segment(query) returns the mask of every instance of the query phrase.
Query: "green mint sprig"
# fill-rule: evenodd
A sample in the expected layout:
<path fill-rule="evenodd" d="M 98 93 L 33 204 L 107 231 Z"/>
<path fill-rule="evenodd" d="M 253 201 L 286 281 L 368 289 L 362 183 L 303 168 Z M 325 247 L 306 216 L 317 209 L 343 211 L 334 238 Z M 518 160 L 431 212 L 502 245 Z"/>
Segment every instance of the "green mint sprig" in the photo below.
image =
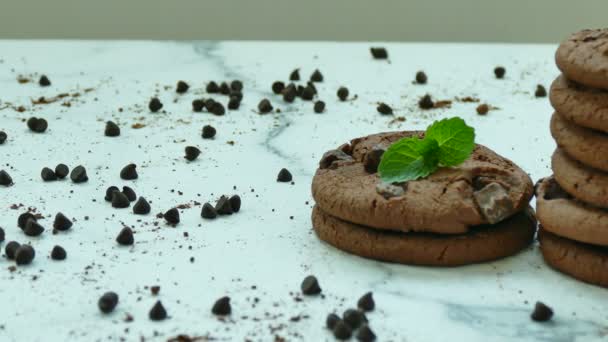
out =
<path fill-rule="evenodd" d="M 424 140 L 414 137 L 402 139 L 391 145 L 382 156 L 378 169 L 382 181 L 387 183 L 404 182 L 426 177 L 434 172 L 440 167 L 457 166 L 466 160 L 473 151 L 475 144 L 475 133 L 473 128 L 467 125 L 464 120 L 458 117 L 453 117 L 435 122 L 427 128 Z"/>

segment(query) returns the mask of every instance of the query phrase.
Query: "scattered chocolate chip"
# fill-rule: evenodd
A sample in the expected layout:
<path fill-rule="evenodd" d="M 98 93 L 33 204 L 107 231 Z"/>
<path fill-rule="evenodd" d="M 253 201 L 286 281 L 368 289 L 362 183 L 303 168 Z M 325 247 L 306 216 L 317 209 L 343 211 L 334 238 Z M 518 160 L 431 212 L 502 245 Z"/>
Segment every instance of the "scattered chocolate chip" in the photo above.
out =
<path fill-rule="evenodd" d="M 151 112 L 158 112 L 161 108 L 162 110 L 163 105 L 161 101 L 157 98 L 155 97 L 150 100 L 148 107 Z"/>
<path fill-rule="evenodd" d="M 215 209 L 219 215 L 229 215 L 233 214 L 234 211 L 231 205 L 229 198 L 225 196 L 221 196 L 219 200 L 218 200 L 216 204 Z"/>
<path fill-rule="evenodd" d="M 374 59 L 387 59 L 388 57 L 388 53 L 386 49 L 382 47 L 372 47 L 371 46 L 370 51 Z"/>
<path fill-rule="evenodd" d="M 312 74 L 310 78 L 310 81 L 315 82 L 323 82 L 324 78 L 320 71 L 317 68 Z"/>
<path fill-rule="evenodd" d="M 205 203 L 202 208 L 201 213 L 201 217 L 204 218 L 208 219 L 212 219 L 216 218 L 218 214 L 215 208 L 209 203 Z"/>
<path fill-rule="evenodd" d="M 424 71 L 418 71 L 415 77 L 416 83 L 421 84 L 426 84 L 427 82 L 427 76 Z"/>
<path fill-rule="evenodd" d="M 297 95 L 297 90 L 295 86 L 296 85 L 290 84 L 282 91 L 283 99 L 285 102 L 292 103 Z"/>
<path fill-rule="evenodd" d="M 29 245 L 20 245 L 16 250 L 14 256 L 17 265 L 26 265 L 31 263 L 35 257 L 35 251 L 33 247 Z"/>
<path fill-rule="evenodd" d="M 361 342 L 372 342 L 376 340 L 376 336 L 375 334 L 367 324 L 363 324 L 359 329 L 356 336 L 357 340 Z"/>
<path fill-rule="evenodd" d="M 314 102 L 314 112 L 317 113 L 323 113 L 325 109 L 325 105 L 326 106 L 324 101 L 319 101 L 321 100 Z"/>
<path fill-rule="evenodd" d="M 230 85 L 231 90 L 234 91 L 241 92 L 243 89 L 243 83 L 239 80 L 233 80 Z"/>
<path fill-rule="evenodd" d="M 5 186 L 9 186 L 13 184 L 13 182 L 12 178 L 6 171 L 2 170 L 0 170 L 0 185 Z"/>
<path fill-rule="evenodd" d="M 227 105 L 228 109 L 231 110 L 238 110 L 240 106 L 240 99 L 236 97 L 233 97 L 231 96 Z"/>
<path fill-rule="evenodd" d="M 212 108 L 216 102 L 216 101 L 210 98 L 205 100 L 204 101 L 205 107 L 206 107 L 209 112 L 210 112 Z"/>
<path fill-rule="evenodd" d="M 39 85 L 44 87 L 52 85 L 49 79 L 46 75 L 41 75 L 41 77 L 39 79 Z"/>
<path fill-rule="evenodd" d="M 551 319 L 553 315 L 553 310 L 542 302 L 536 302 L 534 310 L 531 315 L 531 319 L 538 322 L 543 322 L 547 321 Z"/>
<path fill-rule="evenodd" d="M 503 78 L 506 72 L 506 69 L 504 68 L 505 67 L 499 66 L 494 69 L 494 73 L 496 78 L 501 79 Z"/>
<path fill-rule="evenodd" d="M 430 95 L 428 94 L 426 94 L 419 100 L 418 104 L 421 109 L 431 109 L 434 107 L 434 103 Z"/>
<path fill-rule="evenodd" d="M 131 228 L 127 227 L 124 227 L 119 233 L 116 238 L 116 242 L 121 245 L 133 245 L 134 241 L 134 237 Z"/>
<path fill-rule="evenodd" d="M 37 236 L 41 235 L 44 231 L 46 229 L 35 220 L 29 219 L 27 222 L 23 231 L 27 236 Z"/>
<path fill-rule="evenodd" d="M 229 198 L 229 202 L 233 212 L 235 212 L 235 213 L 240 211 L 241 204 L 241 200 L 240 196 L 236 195 L 234 195 Z"/>
<path fill-rule="evenodd" d="M 208 111 L 213 114 L 217 116 L 220 116 L 225 114 L 225 107 L 219 102 L 213 102 L 211 106 L 207 106 Z"/>
<path fill-rule="evenodd" d="M 362 310 L 367 312 L 369 311 L 373 311 L 375 307 L 375 303 L 374 301 L 372 292 L 368 292 L 362 296 L 358 301 L 357 304 L 358 308 Z"/>
<path fill-rule="evenodd" d="M 189 85 L 184 81 L 181 80 L 177 82 L 176 91 L 179 94 L 183 94 L 187 92 L 189 88 Z"/>
<path fill-rule="evenodd" d="M 188 160 L 189 161 L 194 161 L 200 155 L 201 151 L 197 147 L 193 146 L 187 146 L 185 149 L 185 154 L 184 158 Z"/>
<path fill-rule="evenodd" d="M 215 315 L 225 316 L 231 314 L 231 309 L 230 298 L 226 296 L 217 300 L 214 304 L 211 311 Z"/>
<path fill-rule="evenodd" d="M 88 180 L 88 175 L 87 177 L 86 169 L 81 165 L 80 165 L 76 167 L 71 171 L 70 176 L 71 180 L 75 183 L 80 183 L 87 182 Z"/>
<path fill-rule="evenodd" d="M 137 196 L 134 190 L 131 188 L 127 186 L 123 186 L 122 191 L 122 192 L 128 199 L 131 202 L 135 201 L 137 198 Z"/>
<path fill-rule="evenodd" d="M 364 168 L 368 173 L 376 173 L 382 157 L 385 151 L 385 149 L 381 146 L 374 146 L 371 150 L 367 152 L 363 160 Z"/>
<path fill-rule="evenodd" d="M 44 181 L 53 181 L 57 180 L 57 177 L 54 171 L 47 167 L 44 167 L 41 172 L 41 177 L 43 180 Z"/>
<path fill-rule="evenodd" d="M 179 223 L 180 221 L 180 217 L 179 212 L 177 208 L 173 208 L 165 212 L 163 216 L 166 221 L 170 224 L 175 225 Z"/>
<path fill-rule="evenodd" d="M 133 180 L 138 178 L 138 174 L 136 170 L 136 165 L 132 163 L 127 165 L 122 169 L 120 173 L 120 177 L 125 180 Z"/>
<path fill-rule="evenodd" d="M 298 81 L 300 80 L 299 69 L 296 69 L 292 71 L 289 77 L 290 81 Z"/>
<path fill-rule="evenodd" d="M 264 99 L 260 101 L 258 105 L 258 109 L 261 114 L 265 114 L 270 112 L 273 110 L 273 106 L 272 105 L 268 99 Z"/>
<path fill-rule="evenodd" d="M 150 288 L 152 295 L 156 296 L 157 295 L 159 294 L 160 290 L 160 286 L 156 285 L 155 286 L 151 286 Z"/>
<path fill-rule="evenodd" d="M 331 330 L 333 330 L 336 324 L 340 321 L 340 317 L 334 313 L 332 313 L 328 315 L 326 319 L 326 327 Z"/>
<path fill-rule="evenodd" d="M 117 305 L 119 300 L 119 296 L 114 292 L 106 292 L 99 298 L 98 302 L 98 306 L 101 312 L 107 314 L 113 311 Z"/>
<path fill-rule="evenodd" d="M 220 89 L 216 82 L 212 81 L 207 84 L 206 89 L 207 93 L 218 93 Z"/>
<path fill-rule="evenodd" d="M 365 316 L 361 311 L 354 309 L 347 309 L 343 314 L 343 318 L 342 316 L 343 321 L 347 323 L 352 329 L 356 329 L 360 327 L 364 322 L 367 322 L 367 318 Z"/>
<path fill-rule="evenodd" d="M 20 244 L 18 242 L 14 241 L 11 241 L 7 243 L 5 247 L 5 251 L 6 257 L 10 260 L 14 259 L 15 257 L 16 250 L 20 247 Z"/>
<path fill-rule="evenodd" d="M 3 242 L 5 239 L 5 233 L 4 229 L 0 227 L 0 242 Z"/>
<path fill-rule="evenodd" d="M 230 99 L 234 99 L 239 102 L 242 101 L 243 97 L 243 96 L 242 92 L 238 91 L 231 91 L 230 96 L 229 94 Z"/>
<path fill-rule="evenodd" d="M 305 278 L 304 279 L 301 284 L 301 290 L 304 295 L 316 295 L 322 292 L 317 279 L 315 276 L 310 275 Z"/>
<path fill-rule="evenodd" d="M 319 167 L 322 169 L 332 168 L 333 163 L 336 161 L 341 161 L 339 160 L 347 161 L 351 161 L 353 160 L 352 156 L 351 156 L 340 150 L 330 150 L 323 155 L 319 163 Z"/>
<path fill-rule="evenodd" d="M 476 110 L 477 114 L 481 115 L 485 115 L 487 114 L 489 110 L 489 106 L 486 104 L 481 104 L 477 106 Z"/>
<path fill-rule="evenodd" d="M 392 108 L 385 103 L 381 102 L 382 103 L 379 103 L 377 107 L 377 111 L 381 114 L 386 115 L 392 115 L 393 113 L 393 112 Z"/>
<path fill-rule="evenodd" d="M 547 96 L 547 92 L 544 86 L 539 84 L 536 89 L 535 93 L 535 97 L 545 97 Z"/>
<path fill-rule="evenodd" d="M 4 131 L 0 131 L 0 145 L 5 143 L 4 142 L 7 140 L 7 135 Z"/>
<path fill-rule="evenodd" d="M 66 250 L 62 247 L 58 245 L 55 245 L 51 252 L 51 259 L 54 260 L 60 261 L 61 260 L 65 260 L 67 256 L 67 254 Z"/>
<path fill-rule="evenodd" d="M 310 87 L 311 86 L 306 86 L 303 90 L 302 95 L 301 93 L 302 100 L 309 101 L 313 99 L 315 94 L 314 88 Z"/>
<path fill-rule="evenodd" d="M 45 132 L 48 127 L 48 124 L 46 120 L 42 118 L 30 117 L 27 121 L 27 125 L 30 130 L 37 133 L 41 133 Z"/>
<path fill-rule="evenodd" d="M 229 85 L 225 82 L 222 82 L 220 85 L 220 93 L 224 95 L 229 95 L 231 90 L 230 89 Z"/>
<path fill-rule="evenodd" d="M 277 182 L 288 182 L 292 181 L 293 178 L 291 173 L 285 168 L 282 168 L 279 172 L 277 176 Z"/>
<path fill-rule="evenodd" d="M 344 87 L 340 87 L 337 91 L 337 95 L 340 100 L 342 101 L 346 101 L 349 95 L 349 91 L 348 88 Z"/>
<path fill-rule="evenodd" d="M 335 338 L 339 340 L 347 340 L 351 338 L 352 334 L 352 330 L 349 325 L 344 322 L 345 321 L 339 320 L 335 325 L 333 329 L 333 333 Z"/>
<path fill-rule="evenodd" d="M 63 231 L 69 230 L 72 226 L 73 224 L 70 219 L 60 212 L 58 212 L 55 217 L 53 225 L 54 230 Z"/>
<path fill-rule="evenodd" d="M 106 193 L 104 199 L 109 202 L 111 203 L 113 195 L 112 197 L 113 192 L 118 191 L 119 191 L 118 187 L 114 186 L 111 186 L 107 188 Z"/>
<path fill-rule="evenodd" d="M 69 173 L 69 169 L 67 165 L 63 164 L 58 164 L 55 168 L 55 175 L 60 179 L 62 179 L 66 177 Z"/>
<path fill-rule="evenodd" d="M 145 198 L 140 196 L 139 198 L 133 207 L 133 210 L 134 214 L 144 215 L 150 213 L 151 209 L 150 205 L 149 204 L 146 200 Z"/>
<path fill-rule="evenodd" d="M 216 130 L 213 126 L 207 125 L 205 125 L 202 129 L 202 138 L 206 139 L 210 139 L 214 137 L 216 134 Z"/>
<path fill-rule="evenodd" d="M 105 130 L 104 132 L 105 136 L 110 137 L 115 137 L 120 135 L 120 129 L 118 125 L 112 121 L 107 121 L 106 124 Z"/>
<path fill-rule="evenodd" d="M 277 94 L 281 94 L 284 89 L 285 89 L 285 85 L 284 82 L 280 81 L 275 81 L 272 85 L 272 89 L 273 93 Z"/>
<path fill-rule="evenodd" d="M 192 101 L 192 110 L 195 112 L 202 112 L 202 111 L 205 106 L 205 104 L 204 100 L 200 99 L 196 99 Z"/>
<path fill-rule="evenodd" d="M 112 192 L 112 199 L 111 201 L 112 207 L 117 208 L 126 208 L 130 206 L 130 202 L 127 196 L 123 193 L 119 191 L 116 191 Z"/>
<path fill-rule="evenodd" d="M 18 220 L 18 227 L 22 229 L 24 229 L 27 223 L 30 219 L 36 221 L 36 216 L 29 212 L 26 212 L 19 215 Z"/>

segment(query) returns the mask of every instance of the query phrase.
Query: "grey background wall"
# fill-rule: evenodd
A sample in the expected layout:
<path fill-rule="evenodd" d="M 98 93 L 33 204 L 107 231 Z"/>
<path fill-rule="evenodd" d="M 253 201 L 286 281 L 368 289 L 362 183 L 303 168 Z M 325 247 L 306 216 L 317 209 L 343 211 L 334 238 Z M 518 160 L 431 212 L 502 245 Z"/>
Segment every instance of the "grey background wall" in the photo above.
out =
<path fill-rule="evenodd" d="M 608 26 L 608 0 L 0 0 L 0 38 L 70 38 L 93 39 L 185 39 L 336 40 L 425 41 L 551 42 L 558 42 L 570 32 L 584 28 Z"/>

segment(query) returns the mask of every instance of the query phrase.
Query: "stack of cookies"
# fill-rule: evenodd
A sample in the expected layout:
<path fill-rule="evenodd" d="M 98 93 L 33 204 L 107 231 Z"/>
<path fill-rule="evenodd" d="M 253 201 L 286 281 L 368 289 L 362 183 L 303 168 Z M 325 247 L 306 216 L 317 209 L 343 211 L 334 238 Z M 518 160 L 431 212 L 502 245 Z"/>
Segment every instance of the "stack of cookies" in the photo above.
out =
<path fill-rule="evenodd" d="M 442 168 L 425 178 L 404 183 L 388 184 L 382 182 L 377 171 L 382 154 L 392 144 L 405 137 L 423 137 L 422 131 L 382 133 L 356 139 L 324 154 L 312 183 L 312 192 L 316 203 L 312 215 L 313 227 L 319 238 L 342 250 L 367 258 L 406 264 L 440 266 L 455 266 L 494 260 L 515 254 L 532 243 L 536 228 L 536 222 L 529 205 L 533 192 L 533 185 L 528 175 L 513 163 L 481 145 L 477 145 L 469 158 L 458 167 Z"/>
<path fill-rule="evenodd" d="M 608 29 L 596 30 L 584 30 L 574 34 L 560 44 L 556 54 L 556 64 L 563 73 L 552 83 L 550 99 L 555 111 L 551 120 L 551 132 L 558 146 L 552 157 L 553 176 L 541 180 L 537 187 L 537 215 L 540 222 L 539 239 L 544 259 L 551 266 L 582 281 L 608 287 L 608 189 Z"/>

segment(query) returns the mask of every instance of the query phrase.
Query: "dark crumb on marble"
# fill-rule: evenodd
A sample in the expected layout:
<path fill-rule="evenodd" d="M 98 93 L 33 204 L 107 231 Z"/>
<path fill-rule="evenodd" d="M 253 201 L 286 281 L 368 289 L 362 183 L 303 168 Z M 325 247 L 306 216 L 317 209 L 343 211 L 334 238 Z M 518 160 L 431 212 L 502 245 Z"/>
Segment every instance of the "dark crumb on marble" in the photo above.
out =
<path fill-rule="evenodd" d="M 207 84 L 206 89 L 207 93 L 218 93 L 220 89 L 219 88 L 218 84 L 214 81 L 212 81 Z"/>
<path fill-rule="evenodd" d="M 539 84 L 536 89 L 535 92 L 535 97 L 540 98 L 546 97 L 547 96 L 547 92 L 544 86 Z"/>
<path fill-rule="evenodd" d="M 289 77 L 289 80 L 292 81 L 298 81 L 300 80 L 299 69 L 296 69 L 292 71 Z"/>
<path fill-rule="evenodd" d="M 202 99 L 196 99 L 192 101 L 192 108 L 193 112 L 202 112 L 202 111 L 205 107 L 205 101 Z"/>
<path fill-rule="evenodd" d="M 268 99 L 264 99 L 260 101 L 258 105 L 258 110 L 260 114 L 265 114 L 270 112 L 273 110 L 273 106 L 272 105 Z"/>
<path fill-rule="evenodd" d="M 128 246 L 133 245 L 134 241 L 134 237 L 131 228 L 127 227 L 124 227 L 120 232 L 116 238 L 116 242 L 121 245 L 126 246 Z"/>
<path fill-rule="evenodd" d="M 370 50 L 371 53 L 373 58 L 376 59 L 386 59 L 388 58 L 388 54 L 387 50 L 383 47 L 371 47 Z"/>
<path fill-rule="evenodd" d="M 217 300 L 212 307 L 211 311 L 214 315 L 223 316 L 230 315 L 232 311 L 231 309 L 230 298 L 226 296 Z"/>
<path fill-rule="evenodd" d="M 36 133 L 44 133 L 48 127 L 48 124 L 46 120 L 42 118 L 30 117 L 27 121 L 27 125 L 30 130 Z"/>
<path fill-rule="evenodd" d="M 317 69 L 311 74 L 310 81 L 315 82 L 323 82 L 324 78 L 321 72 Z"/>
<path fill-rule="evenodd" d="M 51 259 L 54 260 L 58 261 L 65 260 L 67 256 L 67 254 L 66 250 L 62 247 L 58 245 L 55 245 L 51 252 Z"/>
<path fill-rule="evenodd" d="M 150 288 L 151 294 L 155 296 L 159 294 L 160 290 L 160 286 L 156 285 L 155 286 L 151 286 Z"/>
<path fill-rule="evenodd" d="M 175 225 L 179 224 L 180 220 L 180 217 L 179 212 L 177 208 L 173 208 L 165 212 L 163 216 L 167 223 L 172 224 L 170 225 Z"/>
<path fill-rule="evenodd" d="M 193 146 L 188 146 L 186 147 L 185 148 L 185 154 L 184 158 L 188 160 L 189 161 L 193 161 L 197 159 L 201 152 L 197 147 Z"/>
<path fill-rule="evenodd" d="M 42 180 L 46 182 L 50 181 L 54 181 L 58 179 L 54 171 L 51 169 L 47 167 L 44 167 L 41 171 L 41 176 Z"/>
<path fill-rule="evenodd" d="M 207 219 L 213 219 L 217 217 L 219 215 L 218 214 L 215 208 L 209 203 L 205 203 L 202 208 L 201 213 L 201 217 Z"/>
<path fill-rule="evenodd" d="M 112 312 L 118 304 L 119 298 L 118 294 L 115 293 L 110 291 L 105 293 L 99 298 L 98 303 L 98 307 L 102 313 L 103 313 L 107 314 Z"/>
<path fill-rule="evenodd" d="M 0 170 L 0 185 L 5 186 L 11 186 L 13 183 L 12 177 L 4 170 Z"/>
<path fill-rule="evenodd" d="M 160 111 L 158 110 L 162 109 L 163 105 L 162 103 L 158 98 L 154 97 L 149 102 L 148 107 L 150 111 L 154 113 Z"/>
<path fill-rule="evenodd" d="M 349 91 L 348 88 L 344 87 L 340 87 L 337 91 L 337 97 L 342 101 L 346 101 L 349 95 Z"/>
<path fill-rule="evenodd" d="M 123 167 L 123 168 L 120 173 L 120 178 L 124 180 L 134 180 L 138 178 L 138 174 L 136 170 L 137 166 L 133 163 L 131 163 Z"/>
<path fill-rule="evenodd" d="M 326 319 L 326 327 L 331 330 L 333 330 L 336 324 L 341 320 L 339 316 L 334 313 L 332 313 L 328 315 Z"/>
<path fill-rule="evenodd" d="M 301 284 L 301 290 L 304 295 L 317 295 L 321 293 L 321 288 L 316 277 L 312 275 L 310 275 L 305 278 L 304 279 Z"/>
<path fill-rule="evenodd" d="M 335 338 L 339 340 L 349 340 L 352 335 L 352 330 L 349 325 L 344 322 L 345 321 L 339 320 L 335 325 L 333 329 L 333 333 Z"/>
<path fill-rule="evenodd" d="M 147 200 L 143 197 L 141 195 L 133 207 L 133 210 L 134 214 L 143 215 L 150 213 L 151 209 L 151 207 Z"/>
<path fill-rule="evenodd" d="M 418 71 L 415 76 L 415 80 L 417 84 L 426 84 L 428 79 L 426 73 L 423 71 Z"/>
<path fill-rule="evenodd" d="M 14 254 L 14 258 L 17 265 L 27 265 L 31 263 L 35 257 L 35 251 L 33 247 L 29 245 L 23 244 L 25 245 L 20 245 L 16 250 Z"/>
<path fill-rule="evenodd" d="M 386 103 L 380 102 L 376 108 L 379 113 L 385 115 L 392 115 L 393 113 L 393 109 L 388 105 Z"/>
<path fill-rule="evenodd" d="M 0 145 L 4 144 L 7 139 L 8 136 L 7 135 L 4 131 L 0 131 Z"/>
<path fill-rule="evenodd" d="M 284 89 L 285 89 L 285 85 L 284 82 L 280 81 L 275 81 L 272 85 L 272 89 L 273 93 L 277 94 L 281 94 Z"/>
<path fill-rule="evenodd" d="M 356 336 L 357 340 L 361 342 L 372 342 L 376 340 L 376 336 L 375 334 L 369 326 L 368 324 L 363 324 L 358 330 Z"/>
<path fill-rule="evenodd" d="M 181 80 L 177 82 L 176 88 L 176 92 L 179 94 L 183 94 L 187 92 L 189 88 L 189 84 L 184 81 Z"/>
<path fill-rule="evenodd" d="M 325 105 L 326 106 L 324 101 L 318 100 L 320 101 L 316 101 L 313 108 L 314 112 L 318 114 L 321 113 L 323 113 L 325 109 Z"/>
<path fill-rule="evenodd" d="M 486 115 L 489 111 L 489 106 L 486 104 L 481 104 L 477 106 L 476 110 L 477 114 L 482 115 Z"/>
<path fill-rule="evenodd" d="M 216 130 L 213 126 L 209 125 L 205 125 L 202 129 L 202 138 L 206 139 L 210 139 L 216 136 Z"/>
<path fill-rule="evenodd" d="M 368 292 L 365 294 L 358 300 L 357 305 L 359 309 L 367 312 L 372 311 L 374 310 L 375 306 L 375 301 L 374 301 L 372 292 Z"/>
<path fill-rule="evenodd" d="M 536 302 L 534 310 L 531 315 L 531 319 L 534 321 L 540 322 L 544 322 L 548 321 L 552 318 L 553 314 L 553 310 L 548 306 L 541 302 Z"/>
<path fill-rule="evenodd" d="M 44 87 L 49 86 L 51 85 L 51 81 L 49 79 L 46 75 L 42 75 L 39 80 L 39 85 Z"/>
<path fill-rule="evenodd" d="M 167 318 L 167 312 L 163 305 L 162 305 L 161 301 L 157 301 L 154 306 L 153 306 L 149 312 L 149 316 L 150 320 L 155 321 L 159 321 L 163 320 Z"/>
<path fill-rule="evenodd" d="M 106 124 L 104 132 L 104 135 L 108 137 L 115 137 L 120 135 L 120 129 L 118 125 L 112 121 L 107 121 Z"/>
<path fill-rule="evenodd" d="M 506 73 L 506 69 L 505 68 L 501 66 L 496 66 L 494 70 L 495 77 L 498 79 L 503 79 Z"/>
<path fill-rule="evenodd" d="M 69 173 L 69 168 L 67 165 L 59 163 L 55 168 L 55 172 L 56 176 L 60 179 L 64 179 Z"/>
<path fill-rule="evenodd" d="M 421 109 L 426 109 L 424 110 L 432 109 L 434 106 L 435 105 L 430 95 L 428 94 L 426 94 L 419 100 L 418 104 Z"/>
<path fill-rule="evenodd" d="M 277 181 L 280 182 L 288 182 L 292 181 L 293 178 L 291 173 L 286 168 L 282 168 L 279 172 L 277 176 Z"/>

